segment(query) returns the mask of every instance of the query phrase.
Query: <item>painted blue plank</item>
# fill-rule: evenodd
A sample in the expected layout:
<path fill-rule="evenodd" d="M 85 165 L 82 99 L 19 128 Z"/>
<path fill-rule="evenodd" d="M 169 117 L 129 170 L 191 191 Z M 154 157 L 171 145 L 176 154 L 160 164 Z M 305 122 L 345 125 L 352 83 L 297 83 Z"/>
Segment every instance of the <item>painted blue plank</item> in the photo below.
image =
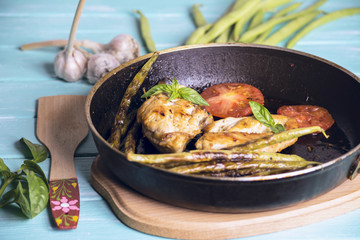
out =
<path fill-rule="evenodd" d="M 0 132 L 1 130 L 0 139 L 0 157 L 5 158 L 21 158 L 21 152 L 19 152 L 17 142 L 23 137 L 33 142 L 39 143 L 36 137 L 36 118 L 24 118 L 10 117 L 8 118 L 0 118 Z M 77 156 L 95 156 L 98 152 L 96 146 L 90 133 L 83 142 L 79 146 L 75 154 Z"/>

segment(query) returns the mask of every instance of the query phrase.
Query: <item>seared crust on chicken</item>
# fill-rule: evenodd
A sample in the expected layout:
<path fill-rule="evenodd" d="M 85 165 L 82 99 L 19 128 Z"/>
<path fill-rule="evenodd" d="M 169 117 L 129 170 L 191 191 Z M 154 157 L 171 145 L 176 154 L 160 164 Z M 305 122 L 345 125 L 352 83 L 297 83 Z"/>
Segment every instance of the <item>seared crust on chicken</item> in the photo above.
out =
<path fill-rule="evenodd" d="M 273 134 L 269 128 L 262 124 L 252 116 L 251 117 L 233 118 L 232 117 L 219 120 L 212 123 L 205 127 L 203 136 L 197 141 L 195 145 L 197 149 L 224 149 L 243 144 L 261 138 L 272 135 Z M 286 130 L 297 128 L 297 123 L 295 119 L 280 115 L 272 115 L 273 118 L 276 124 L 280 123 L 284 126 Z M 266 147 L 258 150 L 264 152 L 278 152 L 295 143 L 297 138 Z"/>
<path fill-rule="evenodd" d="M 168 96 L 162 93 L 149 97 L 139 109 L 137 115 L 137 120 L 142 126 L 143 133 L 156 148 L 161 152 L 182 152 L 190 140 L 200 133 L 204 127 L 213 122 L 213 117 L 204 109 L 206 108 L 182 99 L 175 99 L 168 102 Z"/>

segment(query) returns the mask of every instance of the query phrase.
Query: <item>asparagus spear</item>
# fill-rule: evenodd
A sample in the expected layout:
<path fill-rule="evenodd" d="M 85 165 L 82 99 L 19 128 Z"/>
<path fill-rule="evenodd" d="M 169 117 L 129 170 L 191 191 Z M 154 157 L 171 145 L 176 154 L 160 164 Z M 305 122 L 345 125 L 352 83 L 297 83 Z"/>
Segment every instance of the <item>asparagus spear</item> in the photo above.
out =
<path fill-rule="evenodd" d="M 126 115 L 130 106 L 131 100 L 136 93 L 139 89 L 147 75 L 152 65 L 156 60 L 159 55 L 159 52 L 154 52 L 150 59 L 149 59 L 135 76 L 127 88 L 119 106 L 111 131 L 110 139 L 108 140 L 113 148 L 120 149 L 120 142 L 122 135 L 123 130 L 125 123 Z"/>
<path fill-rule="evenodd" d="M 259 152 L 249 151 L 245 151 L 219 150 L 193 150 L 193 151 L 177 153 L 161 154 L 137 154 L 130 152 L 127 155 L 127 159 L 130 161 L 147 164 L 165 164 L 175 162 L 189 163 L 198 162 L 204 162 L 214 160 L 232 160 L 247 159 L 260 160 L 283 161 L 306 161 L 306 160 L 297 155 L 276 153 Z"/>
<path fill-rule="evenodd" d="M 135 152 L 136 144 L 136 140 L 138 135 L 139 127 L 140 129 L 140 125 L 139 123 L 135 121 L 133 125 L 130 129 L 128 133 L 125 138 L 125 143 L 124 150 L 125 154 L 129 153 L 133 153 Z"/>
<path fill-rule="evenodd" d="M 218 161 L 204 162 L 191 164 L 170 168 L 169 170 L 174 172 L 186 174 L 192 174 L 206 172 L 219 172 L 227 170 L 234 170 L 251 168 L 260 169 L 274 169 L 291 170 L 295 170 L 304 168 L 310 165 L 316 165 L 321 163 L 316 162 L 306 161 L 286 161 L 252 160 L 246 161 Z"/>
<path fill-rule="evenodd" d="M 325 132 L 321 127 L 317 126 L 311 126 L 313 127 L 297 128 L 288 130 L 273 134 L 273 135 L 258 139 L 252 142 L 249 142 L 241 145 L 233 146 L 230 149 L 237 151 L 252 151 L 266 147 L 275 144 L 288 140 L 300 137 L 305 135 L 314 133 L 318 132 L 322 132 L 323 133 L 325 137 L 329 137 L 325 134 Z"/>

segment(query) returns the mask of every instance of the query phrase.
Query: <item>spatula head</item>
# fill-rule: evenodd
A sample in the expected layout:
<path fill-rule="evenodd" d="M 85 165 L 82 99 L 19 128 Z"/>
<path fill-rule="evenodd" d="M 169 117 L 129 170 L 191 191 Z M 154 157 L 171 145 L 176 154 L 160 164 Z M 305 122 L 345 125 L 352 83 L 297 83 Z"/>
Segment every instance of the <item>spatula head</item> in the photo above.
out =
<path fill-rule="evenodd" d="M 38 102 L 37 135 L 40 141 L 47 146 L 50 151 L 56 148 L 64 149 L 67 151 L 74 152 L 79 143 L 88 135 L 88 127 L 85 114 L 85 104 L 86 96 L 74 95 L 61 95 L 57 96 L 40 97 Z"/>

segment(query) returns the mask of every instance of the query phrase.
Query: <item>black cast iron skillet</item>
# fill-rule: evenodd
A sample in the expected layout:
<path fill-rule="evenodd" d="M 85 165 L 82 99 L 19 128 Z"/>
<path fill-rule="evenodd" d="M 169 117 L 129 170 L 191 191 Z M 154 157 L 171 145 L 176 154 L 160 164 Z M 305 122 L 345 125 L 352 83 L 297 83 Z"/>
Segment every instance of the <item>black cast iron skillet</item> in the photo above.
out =
<path fill-rule="evenodd" d="M 334 188 L 346 180 L 360 158 L 360 113 L 358 105 L 360 101 L 360 81 L 356 76 L 343 68 L 321 58 L 297 51 L 275 47 L 243 44 L 209 44 L 205 45 L 180 47 L 162 51 L 142 87 L 148 89 L 162 79 L 176 77 L 180 84 L 184 84 L 201 92 L 205 88 L 215 84 L 231 82 L 247 83 L 255 86 L 261 90 L 266 98 L 265 105 L 272 111 L 282 104 L 291 103 L 319 105 L 329 110 L 337 123 L 326 132 L 331 136 L 327 141 L 321 134 L 304 138 L 286 152 L 295 153 L 305 157 L 309 160 L 322 161 L 322 165 L 293 172 L 262 177 L 222 178 L 194 176 L 174 173 L 165 170 L 129 162 L 122 152 L 111 148 L 106 141 L 119 104 L 127 86 L 134 76 L 151 55 L 146 55 L 129 62 L 119 67 L 100 80 L 92 89 L 87 99 L 86 108 L 87 119 L 102 161 L 121 181 L 142 194 L 167 203 L 188 208 L 216 212 L 250 212 L 261 211 L 284 207 L 316 197 Z M 135 96 L 132 108 L 138 108 L 144 100 L 140 98 L 142 91 Z M 151 146 L 146 141 L 142 141 L 142 151 L 151 151 Z"/>

